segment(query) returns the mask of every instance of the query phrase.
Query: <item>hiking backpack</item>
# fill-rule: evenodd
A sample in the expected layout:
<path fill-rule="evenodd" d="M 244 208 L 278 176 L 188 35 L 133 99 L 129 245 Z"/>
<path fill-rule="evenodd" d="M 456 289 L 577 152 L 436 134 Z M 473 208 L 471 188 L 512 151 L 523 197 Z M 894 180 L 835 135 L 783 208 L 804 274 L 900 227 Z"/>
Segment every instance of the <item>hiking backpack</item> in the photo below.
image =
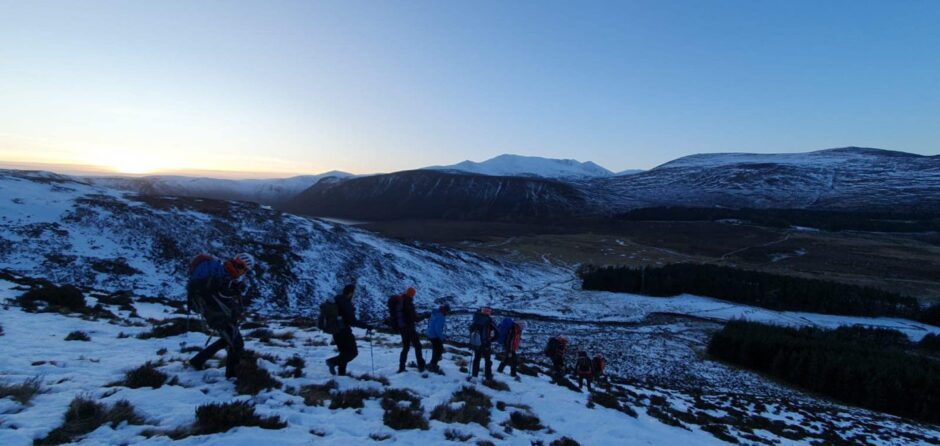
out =
<path fill-rule="evenodd" d="M 216 261 L 214 257 L 207 253 L 200 253 L 193 258 L 190 263 L 188 273 L 188 279 L 186 287 L 187 293 L 187 308 L 188 312 L 194 312 L 201 315 L 207 310 L 208 304 L 206 301 L 206 295 L 215 284 L 213 275 L 218 274 L 218 271 L 213 271 L 211 267 L 200 269 L 199 267 L 205 263 Z"/>
<path fill-rule="evenodd" d="M 400 305 L 402 301 L 402 295 L 394 295 L 388 298 L 387 304 L 389 315 L 387 323 L 391 328 L 395 329 L 399 329 L 398 318 L 399 320 Z"/>
<path fill-rule="evenodd" d="M 564 355 L 567 345 L 567 341 L 558 336 L 550 338 L 546 346 L 545 354 L 551 357 L 559 356 Z"/>
<path fill-rule="evenodd" d="M 501 345 L 505 345 L 506 339 L 508 335 L 510 330 L 514 324 L 512 318 L 506 317 L 501 320 L 501 321 L 497 329 L 497 336 L 495 340 Z"/>
<path fill-rule="evenodd" d="M 486 341 L 487 343 L 492 333 L 491 320 L 490 318 L 479 313 L 476 313 L 474 317 L 473 321 L 470 327 L 470 345 L 473 347 L 481 347 Z"/>
<path fill-rule="evenodd" d="M 597 353 L 592 360 L 592 365 L 595 375 L 599 376 L 603 375 L 605 367 L 605 360 L 603 356 Z"/>
<path fill-rule="evenodd" d="M 576 367 L 576 370 L 579 376 L 592 376 L 592 363 L 591 359 L 586 356 L 579 357 Z"/>
<path fill-rule="evenodd" d="M 320 304 L 320 311 L 316 326 L 322 331 L 329 334 L 336 334 L 342 327 L 342 322 L 339 316 L 338 306 L 335 301 L 331 299 L 328 299 Z"/>
<path fill-rule="evenodd" d="M 521 334 L 523 329 L 521 325 L 515 322 L 512 326 L 513 335 L 510 341 L 510 351 L 515 352 L 518 348 L 521 342 Z"/>
<path fill-rule="evenodd" d="M 189 276 L 192 277 L 196 270 L 203 262 L 208 261 L 215 260 L 210 254 L 206 253 L 200 253 L 193 258 L 190 263 L 189 272 Z"/>

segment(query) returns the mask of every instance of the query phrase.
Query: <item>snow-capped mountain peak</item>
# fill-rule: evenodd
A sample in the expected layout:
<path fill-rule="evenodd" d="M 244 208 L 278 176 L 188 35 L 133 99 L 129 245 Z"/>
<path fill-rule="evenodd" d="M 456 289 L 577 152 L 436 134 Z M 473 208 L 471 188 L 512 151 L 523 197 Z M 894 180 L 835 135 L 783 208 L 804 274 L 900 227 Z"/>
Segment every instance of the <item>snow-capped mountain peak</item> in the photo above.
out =
<path fill-rule="evenodd" d="M 504 154 L 482 162 L 476 162 L 468 160 L 453 165 L 441 166 L 431 166 L 424 169 L 431 170 L 438 170 L 457 171 L 494 176 L 531 176 L 549 178 L 588 178 L 609 177 L 615 173 L 590 161 L 582 162 L 571 159 L 556 159 L 508 154 Z"/>

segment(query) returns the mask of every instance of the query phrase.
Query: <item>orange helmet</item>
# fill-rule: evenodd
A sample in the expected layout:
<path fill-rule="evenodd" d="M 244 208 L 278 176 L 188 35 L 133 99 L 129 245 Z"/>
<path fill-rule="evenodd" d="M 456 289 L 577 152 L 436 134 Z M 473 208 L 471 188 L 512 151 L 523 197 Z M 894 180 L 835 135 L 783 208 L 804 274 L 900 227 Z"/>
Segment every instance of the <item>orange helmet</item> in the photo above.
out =
<path fill-rule="evenodd" d="M 411 287 L 410 287 L 406 290 L 405 294 L 407 297 L 412 298 L 415 296 L 416 292 L 415 288 Z"/>

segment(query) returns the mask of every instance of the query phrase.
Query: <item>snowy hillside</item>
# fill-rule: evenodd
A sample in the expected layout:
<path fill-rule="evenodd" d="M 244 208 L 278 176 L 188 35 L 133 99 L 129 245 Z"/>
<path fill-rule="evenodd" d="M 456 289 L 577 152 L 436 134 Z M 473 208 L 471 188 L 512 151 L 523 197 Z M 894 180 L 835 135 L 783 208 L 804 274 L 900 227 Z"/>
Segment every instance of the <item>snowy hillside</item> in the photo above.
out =
<path fill-rule="evenodd" d="M 483 163 L 470 162 L 317 185 L 301 194 L 284 208 L 293 212 L 319 216 L 335 216 L 357 220 L 434 219 L 501 221 L 569 221 L 579 218 L 604 216 L 638 208 L 668 206 L 746 208 L 774 208 L 912 213 L 935 213 L 940 207 L 940 156 L 927 156 L 883 150 L 852 147 L 793 154 L 707 154 L 684 157 L 647 171 L 612 174 L 575 161 L 564 161 L 506 155 Z"/>
<path fill-rule="evenodd" d="M 307 175 L 275 179 L 242 179 L 238 180 L 180 176 L 159 175 L 135 178 L 127 177 L 87 177 L 87 181 L 93 184 L 127 190 L 148 195 L 180 196 L 254 202 L 267 205 L 279 205 L 292 198 L 304 190 L 316 184 L 324 178 L 350 178 L 351 174 L 338 171 L 332 171 L 317 175 Z"/>
<path fill-rule="evenodd" d="M 146 295 L 159 295 L 182 298 L 187 261 L 203 250 L 222 256 L 244 251 L 253 253 L 260 262 L 252 281 L 252 292 L 260 305 L 272 308 L 311 308 L 324 298 L 333 296 L 345 283 L 355 281 L 377 307 L 389 295 L 415 285 L 427 299 L 449 298 L 467 305 L 496 300 L 506 295 L 544 286 L 548 282 L 570 280 L 572 273 L 544 265 L 513 265 L 451 249 L 408 245 L 387 240 L 352 227 L 294 216 L 250 203 L 140 195 L 93 185 L 68 177 L 36 172 L 4 171 L 0 173 L 0 268 L 29 276 L 107 290 L 131 290 Z"/>
<path fill-rule="evenodd" d="M 496 382 L 466 381 L 467 349 L 449 345 L 441 365 L 445 375 L 420 375 L 413 369 L 397 375 L 398 337 L 378 334 L 370 341 L 357 329 L 359 357 L 350 364 L 351 377 L 330 377 L 323 360 L 335 353 L 326 336 L 297 319 L 256 319 L 245 323 L 246 347 L 251 352 L 237 385 L 225 378 L 219 362 L 210 359 L 207 370 L 194 370 L 183 363 L 206 341 L 203 333 L 154 329 L 173 325 L 180 309 L 165 302 L 96 294 L 85 297 L 88 306 L 101 305 L 90 314 L 25 312 L 13 300 L 24 287 L 0 279 L 0 337 L 0 375 L 10 397 L 0 397 L 0 444 L 13 446 L 74 441 L 89 445 L 138 444 L 327 444 L 344 445 L 382 443 L 396 444 L 625 445 L 781 444 L 859 443 L 883 445 L 926 444 L 938 441 L 936 429 L 875 413 L 823 403 L 808 405 L 792 397 L 750 397 L 739 392 L 698 391 L 693 394 L 611 376 L 609 384 L 598 383 L 594 395 L 570 386 L 570 382 L 552 383 L 536 354 L 525 355 L 519 381 L 497 372 Z M 211 416 L 207 404 L 248 404 L 257 418 Z"/>
<path fill-rule="evenodd" d="M 304 215 L 346 218 L 354 220 L 435 219 L 468 220 L 543 221 L 569 218 L 581 212 L 585 206 L 585 197 L 574 185 L 556 180 L 537 177 L 518 177 L 494 176 L 456 172 L 425 170 L 415 170 L 356 178 L 343 181 L 324 181 L 305 191 L 283 207 L 287 211 Z"/>
<path fill-rule="evenodd" d="M 570 159 L 552 159 L 539 157 L 504 154 L 482 162 L 464 161 L 457 164 L 446 166 L 432 166 L 424 169 L 437 170 L 456 171 L 495 176 L 531 176 L 560 179 L 576 179 L 606 177 L 614 175 L 612 172 L 592 162 L 581 162 Z"/>
<path fill-rule="evenodd" d="M 586 187 L 598 206 L 615 212 L 640 207 L 663 206 L 786 208 L 910 212 L 930 212 L 940 208 L 940 156 L 925 156 L 885 150 L 849 147 L 804 153 L 782 154 L 703 154 L 684 157 L 638 174 L 595 180 Z"/>

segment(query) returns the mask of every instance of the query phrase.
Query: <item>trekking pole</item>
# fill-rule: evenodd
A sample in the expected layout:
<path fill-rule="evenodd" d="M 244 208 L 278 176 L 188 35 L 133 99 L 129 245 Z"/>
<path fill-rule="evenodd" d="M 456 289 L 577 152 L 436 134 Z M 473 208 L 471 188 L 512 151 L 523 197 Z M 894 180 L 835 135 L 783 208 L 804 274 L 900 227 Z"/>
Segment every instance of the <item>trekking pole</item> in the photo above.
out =
<path fill-rule="evenodd" d="M 373 335 L 373 334 L 370 333 L 369 337 L 370 349 L 371 371 L 371 373 L 373 377 L 375 376 L 374 365 L 373 341 L 372 339 Z"/>

